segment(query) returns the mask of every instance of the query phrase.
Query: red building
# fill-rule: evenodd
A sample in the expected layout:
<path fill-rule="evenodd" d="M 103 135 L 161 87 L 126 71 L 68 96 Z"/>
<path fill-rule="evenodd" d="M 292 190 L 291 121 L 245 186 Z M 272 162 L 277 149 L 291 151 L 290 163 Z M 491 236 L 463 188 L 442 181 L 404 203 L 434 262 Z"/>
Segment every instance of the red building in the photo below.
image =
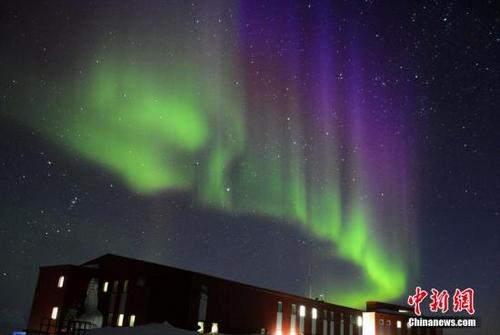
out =
<path fill-rule="evenodd" d="M 407 321 L 412 311 L 403 307 L 373 302 L 367 303 L 367 312 L 316 300 L 256 287 L 185 270 L 119 256 L 107 254 L 78 266 L 68 265 L 41 267 L 27 332 L 51 334 L 73 333 L 83 327 L 128 327 L 166 321 L 179 328 L 197 330 L 204 333 L 300 335 L 372 335 L 441 334 L 435 329 L 407 329 Z"/>

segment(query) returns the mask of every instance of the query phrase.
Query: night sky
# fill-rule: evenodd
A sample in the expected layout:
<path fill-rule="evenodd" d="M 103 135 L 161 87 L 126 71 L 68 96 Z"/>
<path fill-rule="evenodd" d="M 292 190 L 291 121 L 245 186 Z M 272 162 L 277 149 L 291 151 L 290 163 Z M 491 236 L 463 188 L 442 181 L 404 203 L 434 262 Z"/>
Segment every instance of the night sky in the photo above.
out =
<path fill-rule="evenodd" d="M 28 317 L 39 265 L 79 263 L 108 252 L 157 262 L 300 295 L 324 296 L 330 302 L 361 308 L 368 299 L 404 304 L 417 285 L 451 291 L 470 287 L 476 289 L 476 309 L 482 328 L 447 334 L 499 334 L 500 288 L 500 5 L 494 2 L 318 1 L 305 2 L 265 1 L 78 1 L 8 2 L 1 3 L 0 109 L 0 329 L 23 328 Z"/>

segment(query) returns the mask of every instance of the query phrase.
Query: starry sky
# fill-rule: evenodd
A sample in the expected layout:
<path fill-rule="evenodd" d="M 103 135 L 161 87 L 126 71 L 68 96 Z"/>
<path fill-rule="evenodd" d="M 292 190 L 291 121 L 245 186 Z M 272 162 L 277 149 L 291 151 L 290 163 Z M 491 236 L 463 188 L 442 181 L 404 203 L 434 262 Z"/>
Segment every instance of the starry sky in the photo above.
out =
<path fill-rule="evenodd" d="M 0 107 L 0 327 L 21 327 L 28 316 L 39 265 L 78 263 L 108 252 L 176 266 L 299 295 L 323 296 L 330 302 L 361 308 L 368 299 L 404 304 L 416 285 L 436 289 L 474 288 L 481 328 L 448 333 L 491 334 L 500 332 L 494 318 L 500 307 L 500 178 L 500 114 L 500 14 L 498 4 L 491 1 L 469 4 L 456 2 L 324 1 L 301 2 L 281 1 L 127 1 L 29 2 L 1 3 Z"/>

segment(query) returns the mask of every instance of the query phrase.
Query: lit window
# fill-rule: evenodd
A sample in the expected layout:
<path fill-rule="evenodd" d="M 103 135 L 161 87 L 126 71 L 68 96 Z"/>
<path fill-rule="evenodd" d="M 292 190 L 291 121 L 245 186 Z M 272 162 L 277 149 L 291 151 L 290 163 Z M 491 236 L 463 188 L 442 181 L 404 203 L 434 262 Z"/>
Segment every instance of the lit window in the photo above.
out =
<path fill-rule="evenodd" d="M 128 289 L 129 280 L 125 280 L 123 288 L 123 292 L 125 293 L 129 290 Z"/>
<path fill-rule="evenodd" d="M 52 308 L 51 319 L 56 320 L 58 316 L 58 307 L 54 307 Z"/>
<path fill-rule="evenodd" d="M 200 321 L 196 324 L 198 325 L 198 329 L 197 332 L 200 333 L 204 333 L 204 322 L 202 321 Z"/>
<path fill-rule="evenodd" d="M 134 327 L 135 323 L 135 320 L 136 316 L 134 315 L 130 315 L 129 321 L 129 325 L 130 327 Z"/>
<path fill-rule="evenodd" d="M 304 304 L 303 306 L 302 304 L 299 308 L 299 316 L 301 317 L 305 317 L 306 311 Z"/>
<path fill-rule="evenodd" d="M 123 326 L 124 314 L 119 314 L 117 321 L 117 325 L 118 327 L 122 327 Z"/>
<path fill-rule="evenodd" d="M 363 323 L 363 320 L 361 316 L 357 316 L 357 325 L 358 327 L 362 327 Z"/>
<path fill-rule="evenodd" d="M 282 313 L 282 303 L 280 300 L 278 303 L 278 313 Z"/>
<path fill-rule="evenodd" d="M 316 308 L 312 308 L 312 319 L 315 319 L 313 320 L 317 319 L 317 310 Z"/>
<path fill-rule="evenodd" d="M 397 328 L 402 328 L 402 324 L 401 321 L 398 320 L 397 323 Z"/>
<path fill-rule="evenodd" d="M 294 304 L 292 304 L 292 314 L 295 315 L 296 315 L 297 311 L 296 310 L 296 305 Z"/>
<path fill-rule="evenodd" d="M 213 334 L 218 334 L 218 323 L 212 323 L 211 332 Z"/>
<path fill-rule="evenodd" d="M 62 288 L 64 285 L 64 281 L 65 277 L 64 276 L 60 276 L 58 282 L 58 288 Z"/>
<path fill-rule="evenodd" d="M 107 282 L 104 282 L 103 287 L 103 292 L 108 292 L 108 290 L 109 282 L 105 281 Z"/>

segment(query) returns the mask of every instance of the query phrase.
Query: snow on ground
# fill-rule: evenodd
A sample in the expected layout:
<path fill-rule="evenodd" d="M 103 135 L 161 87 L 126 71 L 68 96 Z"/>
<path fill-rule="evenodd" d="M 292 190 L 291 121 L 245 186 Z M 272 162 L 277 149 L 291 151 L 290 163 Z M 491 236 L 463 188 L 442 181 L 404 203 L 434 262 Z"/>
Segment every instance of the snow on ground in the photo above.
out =
<path fill-rule="evenodd" d="M 94 329 L 88 332 L 88 335 L 200 335 L 195 331 L 186 330 L 177 328 L 166 322 L 164 323 L 154 323 L 142 326 L 130 327 L 108 328 L 104 328 Z M 219 333 L 218 335 L 224 335 Z"/>
<path fill-rule="evenodd" d="M 87 333 L 90 335 L 200 335 L 195 331 L 191 331 L 177 328 L 166 322 L 164 323 L 154 323 L 142 326 L 130 327 L 104 328 L 94 329 Z"/>

